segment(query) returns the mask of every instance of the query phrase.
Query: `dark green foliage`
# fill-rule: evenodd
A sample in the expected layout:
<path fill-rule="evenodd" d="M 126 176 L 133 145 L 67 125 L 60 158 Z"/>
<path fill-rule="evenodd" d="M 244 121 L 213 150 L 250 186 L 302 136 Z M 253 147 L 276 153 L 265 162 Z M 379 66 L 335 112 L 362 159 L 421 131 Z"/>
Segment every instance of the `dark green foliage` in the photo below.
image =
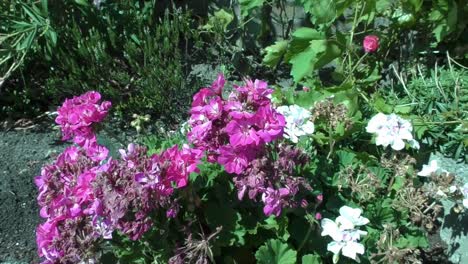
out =
<path fill-rule="evenodd" d="M 188 67 L 190 47 L 197 41 L 192 29 L 195 24 L 190 17 L 190 13 L 176 8 L 167 8 L 164 13 L 157 9 L 155 1 L 124 1 L 104 3 L 98 8 L 85 1 L 69 2 L 52 4 L 47 13 L 42 14 L 56 31 L 43 31 L 56 37 L 52 43 L 38 34 L 31 36 L 37 47 L 30 52 L 24 61 L 18 61 L 20 69 L 13 74 L 5 85 L 6 96 L 2 99 L 3 110 L 17 111 L 22 107 L 26 108 L 33 99 L 37 101 L 33 106 L 58 105 L 64 98 L 73 96 L 88 90 L 99 90 L 105 98 L 112 101 L 119 115 L 127 118 L 134 113 L 143 114 L 150 114 L 153 118 L 171 120 L 178 119 L 186 113 L 189 100 L 197 85 L 187 83 Z M 32 90 L 22 89 L 21 83 L 29 84 Z M 34 69 L 28 69 L 32 63 L 38 67 Z M 22 19 L 28 20 L 27 12 Z M 36 6 L 31 3 L 23 6 Z M 35 78 L 39 81 L 30 84 Z M 27 76 L 22 74 L 27 69 Z M 16 94 L 23 95 L 24 99 Z"/>

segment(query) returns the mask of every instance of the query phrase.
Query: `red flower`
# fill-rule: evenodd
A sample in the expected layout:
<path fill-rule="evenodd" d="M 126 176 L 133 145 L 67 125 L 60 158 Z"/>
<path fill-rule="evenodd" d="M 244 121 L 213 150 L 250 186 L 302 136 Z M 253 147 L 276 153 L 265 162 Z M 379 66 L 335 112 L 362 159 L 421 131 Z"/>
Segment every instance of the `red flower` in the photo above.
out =
<path fill-rule="evenodd" d="M 377 36 L 373 35 L 369 35 L 365 37 L 363 41 L 363 47 L 365 52 L 368 53 L 375 52 L 379 47 L 379 39 Z"/>

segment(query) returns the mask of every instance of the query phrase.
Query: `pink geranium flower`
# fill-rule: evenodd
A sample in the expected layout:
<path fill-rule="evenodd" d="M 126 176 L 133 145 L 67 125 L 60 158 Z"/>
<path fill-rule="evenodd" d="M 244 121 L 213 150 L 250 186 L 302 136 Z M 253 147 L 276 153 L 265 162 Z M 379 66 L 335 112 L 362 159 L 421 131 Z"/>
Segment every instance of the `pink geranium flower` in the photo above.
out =
<path fill-rule="evenodd" d="M 365 52 L 368 53 L 376 52 L 379 47 L 379 39 L 377 36 L 373 35 L 369 35 L 365 37 L 363 41 L 363 47 Z"/>
<path fill-rule="evenodd" d="M 253 127 L 252 123 L 247 121 L 239 121 L 233 120 L 229 122 L 225 129 L 229 136 L 229 141 L 234 147 L 239 146 L 246 146 L 251 144 L 258 145 L 260 141 L 259 135 L 258 137 L 257 132 Z"/>

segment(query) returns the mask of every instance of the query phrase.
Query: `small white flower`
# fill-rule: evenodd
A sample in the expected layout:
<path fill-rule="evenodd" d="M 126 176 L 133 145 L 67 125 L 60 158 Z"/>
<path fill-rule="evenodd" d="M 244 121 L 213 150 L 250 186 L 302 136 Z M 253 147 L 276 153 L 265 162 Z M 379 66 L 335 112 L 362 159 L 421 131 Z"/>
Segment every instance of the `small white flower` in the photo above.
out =
<path fill-rule="evenodd" d="M 334 253 L 333 262 L 336 263 L 339 258 L 339 253 L 342 252 L 344 256 L 357 260 L 357 254 L 363 254 L 365 249 L 363 245 L 358 242 L 361 237 L 368 233 L 355 228 L 369 223 L 368 219 L 361 216 L 362 210 L 357 208 L 353 208 L 346 206 L 340 207 L 340 214 L 335 221 L 325 218 L 321 221 L 322 231 L 321 236 L 329 236 L 335 241 L 328 243 L 327 250 Z"/>
<path fill-rule="evenodd" d="M 366 128 L 366 132 L 376 134 L 376 145 L 381 145 L 385 147 L 389 145 L 395 150 L 402 150 L 405 146 L 405 139 L 412 148 L 419 149 L 419 143 L 413 138 L 412 133 L 412 126 L 410 122 L 401 118 L 395 114 L 386 115 L 382 113 L 377 113 L 369 122 Z"/>
<path fill-rule="evenodd" d="M 277 108 L 277 111 L 282 114 L 285 118 L 286 122 L 285 131 L 285 138 L 290 139 L 293 143 L 297 143 L 299 137 L 313 133 L 315 128 L 313 123 L 309 119 L 311 115 L 310 111 L 297 105 L 292 105 L 288 106 L 281 106 Z"/>
<path fill-rule="evenodd" d="M 438 164 L 436 160 L 432 160 L 428 165 L 423 165 L 423 167 L 421 171 L 416 174 L 419 176 L 427 177 L 429 176 L 433 173 L 436 173 L 439 169 L 439 168 Z"/>

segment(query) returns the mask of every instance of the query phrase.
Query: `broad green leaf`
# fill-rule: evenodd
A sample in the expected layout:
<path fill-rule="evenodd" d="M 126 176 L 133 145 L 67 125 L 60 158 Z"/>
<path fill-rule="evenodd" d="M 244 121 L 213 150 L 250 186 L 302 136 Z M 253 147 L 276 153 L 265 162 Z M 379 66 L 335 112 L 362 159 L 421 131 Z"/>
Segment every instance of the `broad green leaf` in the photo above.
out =
<path fill-rule="evenodd" d="M 299 82 L 301 80 L 307 75 L 317 68 L 314 67 L 319 60 L 320 56 L 326 52 L 327 48 L 327 40 L 311 40 L 309 46 L 306 50 L 295 55 L 291 58 L 290 62 L 292 65 L 291 75 L 292 75 L 295 82 Z"/>
<path fill-rule="evenodd" d="M 326 98 L 330 94 L 320 92 L 314 89 L 308 92 L 299 92 L 295 98 L 294 103 L 300 106 L 308 109 L 312 107 L 313 107 L 314 103 L 322 100 Z"/>
<path fill-rule="evenodd" d="M 285 60 L 288 61 L 294 56 L 301 52 L 305 51 L 310 45 L 312 40 L 325 40 L 326 38 L 324 32 L 320 32 L 316 30 L 311 28 L 304 27 L 296 30 L 292 33 L 293 38 L 289 45 L 287 54 L 285 56 Z"/>
<path fill-rule="evenodd" d="M 300 1 L 303 3 L 305 11 L 311 14 L 311 19 L 314 24 L 324 24 L 326 25 L 334 21 L 337 16 L 337 12 L 336 7 L 335 0 L 317 0 L 313 1 L 305 0 Z"/>
<path fill-rule="evenodd" d="M 341 50 L 338 46 L 336 42 L 322 39 L 318 39 L 314 40 L 310 40 L 308 47 L 304 50 L 298 53 L 293 55 L 289 61 L 290 64 L 292 64 L 291 74 L 293 77 L 295 82 L 298 82 L 313 71 L 320 68 L 330 62 L 336 58 L 341 54 Z"/>
<path fill-rule="evenodd" d="M 381 112 L 387 114 L 391 113 L 393 109 L 392 108 L 390 105 L 386 104 L 385 100 L 381 97 L 377 95 L 374 99 L 372 103 L 373 107 L 379 112 Z"/>
<path fill-rule="evenodd" d="M 217 11 L 212 15 L 211 14 L 207 24 L 203 26 L 203 29 L 210 30 L 214 28 L 219 25 L 220 25 L 225 32 L 229 24 L 233 21 L 234 17 L 231 13 L 226 12 L 224 9 L 221 9 Z"/>
<path fill-rule="evenodd" d="M 320 256 L 315 254 L 307 254 L 309 255 L 304 255 L 302 258 L 302 264 L 321 264 L 322 262 Z"/>
<path fill-rule="evenodd" d="M 343 167 L 345 167 L 353 164 L 356 157 L 356 154 L 348 150 L 338 150 L 340 151 L 336 151 L 336 153 L 339 158 L 339 164 Z"/>
<path fill-rule="evenodd" d="M 293 39 L 298 40 L 315 40 L 324 39 L 325 37 L 324 32 L 318 31 L 314 29 L 307 27 L 301 27 L 303 28 L 299 28 L 293 32 L 292 37 L 293 35 Z"/>
<path fill-rule="evenodd" d="M 297 259 L 297 252 L 289 247 L 289 245 L 284 243 L 279 240 L 271 239 L 264 244 L 266 245 L 261 246 L 256 253 L 255 256 L 259 264 L 295 264 Z"/>
<path fill-rule="evenodd" d="M 265 48 L 265 52 L 266 52 L 265 56 L 263 59 L 263 63 L 269 66 L 273 67 L 277 65 L 281 58 L 286 52 L 286 50 L 288 45 L 288 41 L 284 40 L 279 40 L 281 41 L 278 41 L 274 44 Z"/>
<path fill-rule="evenodd" d="M 400 237 L 393 245 L 399 248 L 406 248 L 404 249 L 411 248 L 416 248 L 420 247 L 425 248 L 429 246 L 429 244 L 426 235 L 420 230 L 412 230 L 411 233 Z"/>

